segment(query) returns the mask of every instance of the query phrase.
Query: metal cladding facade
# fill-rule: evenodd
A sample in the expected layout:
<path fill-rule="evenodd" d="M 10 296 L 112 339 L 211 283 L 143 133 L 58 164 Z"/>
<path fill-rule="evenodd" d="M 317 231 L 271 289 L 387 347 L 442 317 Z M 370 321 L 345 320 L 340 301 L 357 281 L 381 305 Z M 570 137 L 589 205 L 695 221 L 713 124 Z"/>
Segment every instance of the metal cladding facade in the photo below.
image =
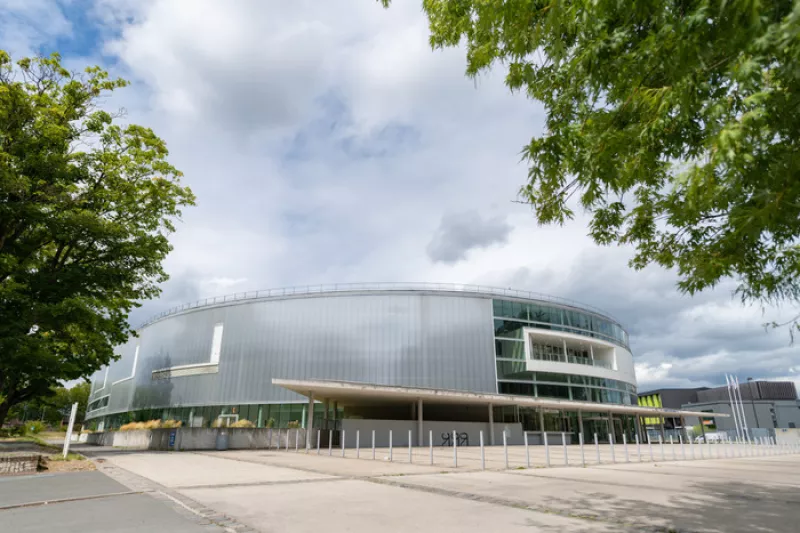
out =
<path fill-rule="evenodd" d="M 535 302 L 552 308 L 581 309 L 536 299 L 497 295 L 498 290 L 436 288 L 352 289 L 292 294 L 270 292 L 252 297 L 204 303 L 163 316 L 142 327 L 136 336 L 118 349 L 119 359 L 93 376 L 88 418 L 159 408 L 300 403 L 308 401 L 300 395 L 272 385 L 272 378 L 345 380 L 387 385 L 445 389 L 474 392 L 498 392 L 496 348 L 498 298 L 518 302 Z"/>

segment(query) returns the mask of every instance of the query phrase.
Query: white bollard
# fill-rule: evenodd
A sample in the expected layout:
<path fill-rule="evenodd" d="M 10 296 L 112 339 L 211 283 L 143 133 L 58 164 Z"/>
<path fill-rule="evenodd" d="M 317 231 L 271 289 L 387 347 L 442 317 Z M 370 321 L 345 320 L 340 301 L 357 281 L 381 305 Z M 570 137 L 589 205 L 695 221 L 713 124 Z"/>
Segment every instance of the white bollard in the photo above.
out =
<path fill-rule="evenodd" d="M 610 432 L 608 435 L 609 439 L 610 449 L 610 451 L 612 463 L 614 464 L 616 463 L 615 454 L 614 441 L 613 436 Z"/>
<path fill-rule="evenodd" d="M 628 447 L 627 438 L 625 434 L 623 432 L 623 444 L 624 448 L 625 460 L 626 463 L 630 462 L 629 458 Z"/>
<path fill-rule="evenodd" d="M 389 430 L 389 461 L 392 462 L 393 460 L 393 435 L 392 430 Z"/>
<path fill-rule="evenodd" d="M 638 461 L 640 462 L 642 461 L 640 443 L 638 432 L 635 436 L 635 439 L 637 451 Z"/>
<path fill-rule="evenodd" d="M 410 465 L 413 461 L 412 452 L 412 430 L 408 430 L 408 457 Z"/>
<path fill-rule="evenodd" d="M 376 457 L 375 444 L 375 430 L 372 430 L 371 437 L 372 461 L 373 459 L 374 461 Z"/>
<path fill-rule="evenodd" d="M 356 430 L 356 459 L 360 458 L 360 430 Z"/>
<path fill-rule="evenodd" d="M 272 450 L 272 433 L 273 431 L 271 427 L 268 432 L 268 449 Z"/>
<path fill-rule="evenodd" d="M 676 451 L 674 447 L 673 435 L 670 435 L 670 441 L 669 441 L 671 452 L 672 450 L 672 459 L 674 462 L 677 458 L 676 457 Z"/>
<path fill-rule="evenodd" d="M 432 465 L 434 464 L 433 449 L 433 445 L 432 430 L 429 430 L 429 446 L 430 464 Z"/>
<path fill-rule="evenodd" d="M 299 429 L 296 429 L 295 450 L 297 453 L 299 450 Z"/>
<path fill-rule="evenodd" d="M 505 468 L 508 469 L 509 467 L 508 453 L 507 440 L 507 433 L 505 429 L 503 431 L 503 442 L 504 452 Z"/>
<path fill-rule="evenodd" d="M 287 427 L 286 442 L 286 451 L 289 451 L 289 430 Z"/>
<path fill-rule="evenodd" d="M 647 433 L 647 440 L 649 453 L 651 462 L 654 462 L 654 458 L 653 454 L 652 445 L 651 439 L 649 433 Z"/>
<path fill-rule="evenodd" d="M 601 465 L 601 459 L 599 446 L 599 442 L 597 433 L 594 433 L 594 442 L 596 451 L 597 463 Z"/>
<path fill-rule="evenodd" d="M 666 460 L 665 457 L 664 443 L 661 435 L 659 435 L 659 442 L 662 462 Z"/>
<path fill-rule="evenodd" d="M 542 431 L 543 438 L 544 442 L 545 451 L 546 467 L 550 467 L 549 445 L 546 431 Z"/>
<path fill-rule="evenodd" d="M 319 428 L 317 431 L 317 455 L 320 455 L 320 441 L 321 431 Z"/>
<path fill-rule="evenodd" d="M 580 447 L 581 459 L 582 466 L 586 466 L 584 447 L 584 436 L 582 431 L 580 434 L 579 432 L 579 443 Z"/>
<path fill-rule="evenodd" d="M 681 454 L 683 460 L 686 460 L 686 456 L 683 439 L 682 440 L 682 435 L 679 435 L 679 440 L 680 444 Z"/>
<path fill-rule="evenodd" d="M 524 433 L 523 431 L 524 438 L 524 442 L 526 458 L 526 468 L 530 468 L 530 464 L 529 447 L 527 431 L 525 431 Z M 481 446 L 483 447 L 483 435 L 481 431 Z M 483 448 L 482 450 L 482 457 L 483 455 Z"/>
<path fill-rule="evenodd" d="M 329 430 L 329 456 L 333 455 L 332 454 L 332 436 L 333 430 Z"/>
<path fill-rule="evenodd" d="M 341 430 L 341 451 L 342 457 L 345 457 L 345 430 Z"/>
<path fill-rule="evenodd" d="M 484 434 L 482 430 L 480 432 L 480 451 L 481 469 L 485 471 L 485 462 L 484 441 Z"/>
<path fill-rule="evenodd" d="M 457 467 L 457 433 L 455 429 L 453 432 L 453 464 L 456 469 Z"/>
<path fill-rule="evenodd" d="M 564 465 L 567 466 L 569 465 L 568 460 L 568 453 L 567 449 L 565 432 L 561 432 L 562 440 L 562 444 L 564 461 Z"/>

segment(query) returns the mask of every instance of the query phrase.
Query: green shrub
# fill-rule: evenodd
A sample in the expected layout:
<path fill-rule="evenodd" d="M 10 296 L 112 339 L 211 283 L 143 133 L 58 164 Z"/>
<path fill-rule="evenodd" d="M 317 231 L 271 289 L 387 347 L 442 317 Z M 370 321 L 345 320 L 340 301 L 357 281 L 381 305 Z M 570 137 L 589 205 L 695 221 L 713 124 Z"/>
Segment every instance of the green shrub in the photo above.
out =
<path fill-rule="evenodd" d="M 33 434 L 37 434 L 47 429 L 47 425 L 43 422 L 39 421 L 30 421 L 25 424 L 28 433 Z"/>
<path fill-rule="evenodd" d="M 172 420 L 166 420 L 161 423 L 160 427 L 163 428 L 178 428 L 182 427 L 182 421 Z"/>
<path fill-rule="evenodd" d="M 289 421 L 287 425 L 288 428 L 292 429 L 296 429 L 300 427 L 300 422 L 296 420 L 292 421 Z"/>
<path fill-rule="evenodd" d="M 231 425 L 230 427 L 235 428 L 251 428 L 255 427 L 255 424 L 249 420 L 245 419 L 241 419 Z"/>
<path fill-rule="evenodd" d="M 266 423 L 266 427 L 269 428 L 274 428 L 276 422 L 274 418 L 269 418 Z"/>

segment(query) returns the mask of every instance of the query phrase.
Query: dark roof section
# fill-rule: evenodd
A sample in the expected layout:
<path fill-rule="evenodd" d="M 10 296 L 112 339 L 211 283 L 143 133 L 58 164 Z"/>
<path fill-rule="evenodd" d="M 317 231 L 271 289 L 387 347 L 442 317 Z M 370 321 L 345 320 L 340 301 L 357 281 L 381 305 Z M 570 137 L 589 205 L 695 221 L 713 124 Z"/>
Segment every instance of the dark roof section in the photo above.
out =
<path fill-rule="evenodd" d="M 708 389 L 707 387 L 702 387 L 698 388 L 664 388 L 641 393 L 638 394 L 639 397 L 657 394 L 660 396 L 663 408 L 669 408 L 680 409 L 682 405 L 690 403 L 697 403 L 699 393 Z"/>

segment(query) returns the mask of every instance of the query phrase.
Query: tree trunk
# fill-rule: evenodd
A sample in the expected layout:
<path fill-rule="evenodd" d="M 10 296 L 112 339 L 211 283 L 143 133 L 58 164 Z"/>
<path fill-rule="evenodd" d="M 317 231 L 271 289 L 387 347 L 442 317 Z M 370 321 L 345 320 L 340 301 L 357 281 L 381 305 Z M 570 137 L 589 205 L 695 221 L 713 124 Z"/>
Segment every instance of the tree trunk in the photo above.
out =
<path fill-rule="evenodd" d="M 10 409 L 12 405 L 7 401 L 3 401 L 0 405 L 0 429 L 4 423 Z"/>

